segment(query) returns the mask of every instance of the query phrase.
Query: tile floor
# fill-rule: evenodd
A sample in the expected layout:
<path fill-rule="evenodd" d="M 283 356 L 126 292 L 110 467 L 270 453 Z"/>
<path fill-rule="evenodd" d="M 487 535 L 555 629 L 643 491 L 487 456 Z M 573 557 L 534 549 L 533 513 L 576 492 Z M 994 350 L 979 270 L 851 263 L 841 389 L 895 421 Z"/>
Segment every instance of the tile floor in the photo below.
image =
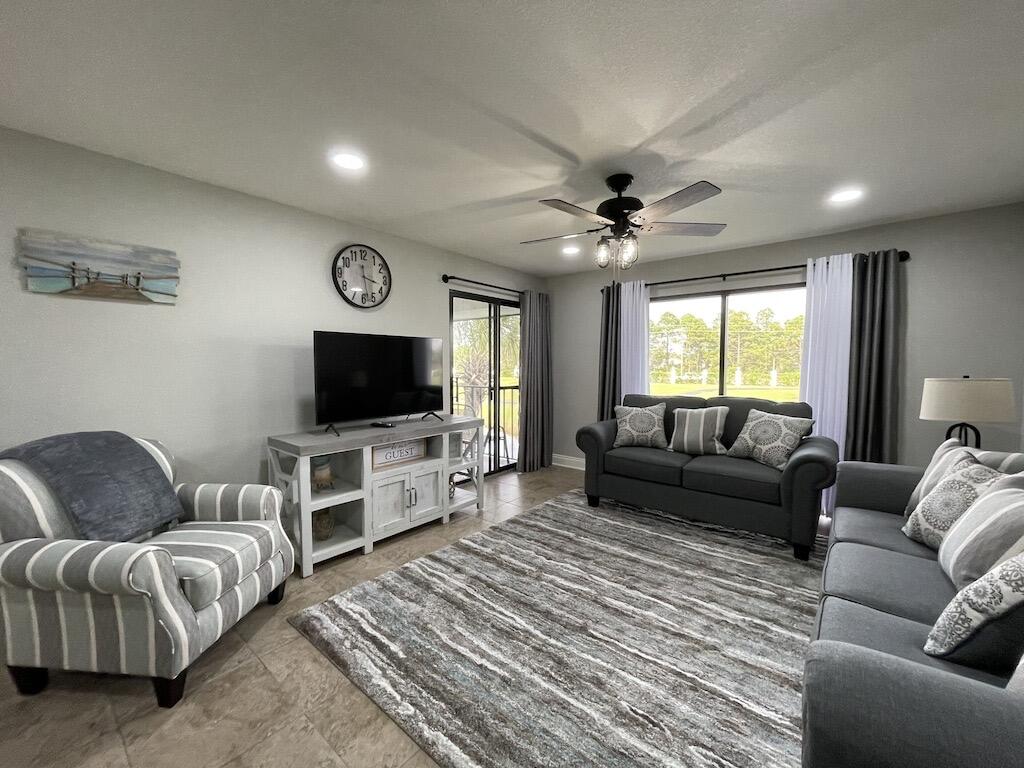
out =
<path fill-rule="evenodd" d="M 448 527 L 436 522 L 380 543 L 371 555 L 353 554 L 325 563 L 309 579 L 290 578 L 284 602 L 276 606 L 260 605 L 203 655 L 190 671 L 185 697 L 173 710 L 157 709 L 149 680 L 62 672 L 52 673 L 49 689 L 35 697 L 18 697 L 6 673 L 0 674 L 0 764 L 14 768 L 165 768 L 428 768 L 436 765 L 406 734 L 286 622 L 289 615 L 483 528 L 505 520 L 542 501 L 582 485 L 582 472 L 555 467 L 526 475 L 506 473 L 489 478 L 486 511 L 455 515 Z"/>

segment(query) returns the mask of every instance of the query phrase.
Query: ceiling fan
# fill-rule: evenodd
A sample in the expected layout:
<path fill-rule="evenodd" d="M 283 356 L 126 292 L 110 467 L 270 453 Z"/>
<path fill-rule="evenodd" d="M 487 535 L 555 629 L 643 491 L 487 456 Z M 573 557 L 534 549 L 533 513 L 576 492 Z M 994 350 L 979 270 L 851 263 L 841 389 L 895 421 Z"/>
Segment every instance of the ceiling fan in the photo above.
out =
<path fill-rule="evenodd" d="M 624 197 L 623 193 L 631 184 L 634 177 L 626 173 L 618 173 L 607 177 L 606 184 L 617 196 L 604 201 L 593 212 L 559 199 L 543 199 L 540 203 L 602 226 L 582 232 L 525 241 L 520 244 L 530 244 L 581 237 L 609 230 L 611 231 L 599 239 L 595 253 L 595 263 L 604 269 L 614 262 L 619 269 L 629 269 L 638 259 L 637 233 L 660 235 L 711 236 L 719 234 L 727 225 L 714 223 L 660 222 L 655 219 L 696 204 L 720 193 L 721 189 L 707 181 L 699 181 L 647 206 L 636 197 Z"/>

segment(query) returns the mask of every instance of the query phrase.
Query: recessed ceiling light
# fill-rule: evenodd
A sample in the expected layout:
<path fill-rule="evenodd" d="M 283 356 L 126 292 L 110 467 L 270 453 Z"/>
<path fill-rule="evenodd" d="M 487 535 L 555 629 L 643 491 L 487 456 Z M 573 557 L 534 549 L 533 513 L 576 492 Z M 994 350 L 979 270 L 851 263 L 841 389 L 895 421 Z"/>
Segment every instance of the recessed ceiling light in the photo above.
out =
<path fill-rule="evenodd" d="M 337 151 L 330 155 L 331 162 L 337 167 L 344 170 L 360 170 L 364 168 L 366 164 L 365 159 L 359 155 L 352 152 L 344 151 Z"/>
<path fill-rule="evenodd" d="M 864 194 L 864 189 L 857 187 L 849 187 L 836 190 L 828 197 L 828 202 L 835 205 L 840 205 L 854 202 L 860 200 Z"/>
<path fill-rule="evenodd" d="M 574 245 L 570 245 L 562 248 L 562 253 L 566 255 L 575 255 L 580 253 L 580 247 Z"/>

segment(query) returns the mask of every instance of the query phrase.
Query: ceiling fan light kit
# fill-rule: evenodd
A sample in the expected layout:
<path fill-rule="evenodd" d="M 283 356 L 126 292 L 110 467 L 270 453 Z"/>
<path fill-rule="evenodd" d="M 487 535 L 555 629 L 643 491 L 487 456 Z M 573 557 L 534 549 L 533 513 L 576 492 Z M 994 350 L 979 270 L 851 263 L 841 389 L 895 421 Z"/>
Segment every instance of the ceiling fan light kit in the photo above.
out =
<path fill-rule="evenodd" d="M 633 176 L 627 173 L 615 173 L 606 178 L 607 188 L 616 193 L 616 197 L 603 201 L 595 213 L 560 199 L 541 199 L 542 204 L 600 225 L 584 232 L 542 238 L 521 243 L 530 244 L 581 237 L 610 230 L 610 234 L 601 235 L 596 245 L 594 259 L 596 265 L 603 269 L 611 265 L 620 270 L 628 270 L 639 260 L 639 245 L 636 232 L 656 235 L 715 236 L 725 228 L 725 224 L 679 222 L 658 222 L 657 218 L 696 204 L 720 193 L 721 189 L 707 181 L 699 181 L 646 207 L 639 198 L 623 196 L 623 192 L 632 184 Z"/>

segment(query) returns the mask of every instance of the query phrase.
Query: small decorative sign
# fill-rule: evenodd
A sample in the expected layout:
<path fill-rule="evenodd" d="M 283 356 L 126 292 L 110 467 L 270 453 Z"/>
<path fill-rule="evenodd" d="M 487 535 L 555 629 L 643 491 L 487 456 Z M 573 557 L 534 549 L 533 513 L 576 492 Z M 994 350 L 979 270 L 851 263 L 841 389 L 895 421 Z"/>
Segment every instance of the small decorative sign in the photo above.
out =
<path fill-rule="evenodd" d="M 372 450 L 372 463 L 373 469 L 379 469 L 400 464 L 421 458 L 426 455 L 426 438 L 420 438 L 397 442 L 385 445 L 374 446 Z"/>

